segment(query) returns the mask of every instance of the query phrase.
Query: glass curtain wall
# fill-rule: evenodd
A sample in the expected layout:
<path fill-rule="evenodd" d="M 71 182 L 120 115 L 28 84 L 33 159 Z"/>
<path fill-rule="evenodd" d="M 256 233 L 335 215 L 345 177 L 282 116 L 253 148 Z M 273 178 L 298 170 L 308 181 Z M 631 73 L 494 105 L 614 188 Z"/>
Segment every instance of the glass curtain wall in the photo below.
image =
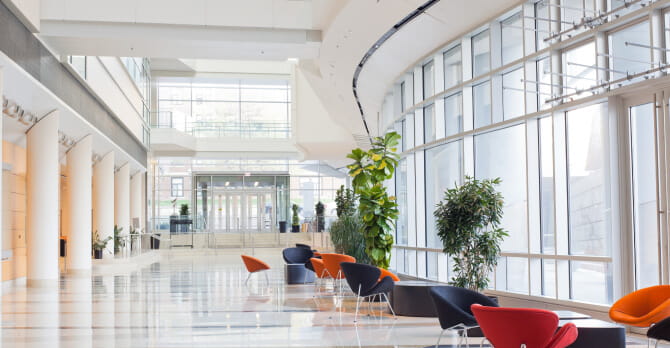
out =
<path fill-rule="evenodd" d="M 670 38 L 670 5 L 664 4 L 654 8 L 614 1 L 562 0 L 555 5 L 544 0 L 529 2 L 505 13 L 473 32 L 444 44 L 442 64 L 429 64 L 433 51 L 421 61 L 421 65 L 407 67 L 407 71 L 392 89 L 405 95 L 405 85 L 422 85 L 407 76 L 421 68 L 425 75 L 444 76 L 444 89 L 423 96 L 431 102 L 417 101 L 424 110 L 424 129 L 414 129 L 415 119 L 422 113 L 397 114 L 381 129 L 394 129 L 403 135 L 403 155 L 394 180 L 401 215 L 398 220 L 391 267 L 404 274 L 447 282 L 450 276 L 449 261 L 442 253 L 433 213 L 445 190 L 462 182 L 466 174 L 480 179 L 500 177 L 503 183 L 498 187 L 505 199 L 503 226 L 511 234 L 503 243 L 499 265 L 491 276 L 491 290 L 607 306 L 628 290 L 661 283 L 660 229 L 657 218 L 658 204 L 656 181 L 649 177 L 656 167 L 654 131 L 657 127 L 653 103 L 624 108 L 619 88 L 628 86 L 652 95 L 660 92 L 647 81 L 664 77 L 655 70 L 665 64 L 665 55 L 650 47 L 663 47 Z M 662 11 L 665 36 L 652 35 L 651 22 L 658 23 L 658 11 Z M 635 258 L 634 273 L 629 275 L 620 263 L 625 254 Z M 406 109 L 414 107 L 411 99 L 396 92 L 393 96 Z M 445 120 L 445 131 L 433 132 L 434 119 Z M 595 16 L 602 16 L 592 25 L 574 26 Z M 630 199 L 630 211 L 621 211 L 622 199 Z M 623 249 L 622 240 L 631 240 L 632 253 Z M 432 102 L 444 102 L 444 108 L 430 109 Z M 615 23 L 607 27 L 597 27 L 600 22 Z M 638 14 L 633 18 L 622 16 L 632 11 Z M 629 141 L 621 139 L 622 134 L 627 134 Z"/>
<path fill-rule="evenodd" d="M 153 126 L 161 128 L 174 128 L 191 134 L 196 137 L 233 137 L 256 138 L 291 138 L 291 89 L 288 78 L 271 80 L 227 79 L 200 79 L 160 78 L 158 82 L 158 114 Z"/>

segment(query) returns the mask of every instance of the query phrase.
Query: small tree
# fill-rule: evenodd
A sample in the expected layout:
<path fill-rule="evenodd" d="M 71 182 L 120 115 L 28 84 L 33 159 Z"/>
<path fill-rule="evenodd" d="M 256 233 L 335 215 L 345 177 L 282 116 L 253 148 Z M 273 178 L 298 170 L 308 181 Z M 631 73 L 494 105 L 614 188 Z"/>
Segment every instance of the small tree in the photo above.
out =
<path fill-rule="evenodd" d="M 342 185 L 336 192 L 336 196 L 335 200 L 336 204 L 337 217 L 340 218 L 345 215 L 352 215 L 356 213 L 356 200 L 357 198 L 353 190 L 346 188 Z"/>
<path fill-rule="evenodd" d="M 300 222 L 299 215 L 298 217 L 298 212 L 299 208 L 297 204 L 293 204 L 292 207 L 292 225 L 295 226 L 299 226 Z"/>
<path fill-rule="evenodd" d="M 317 232 L 323 232 L 325 229 L 325 207 L 323 203 L 319 201 L 315 206 L 315 209 L 317 221 Z"/>
<path fill-rule="evenodd" d="M 182 216 L 186 216 L 190 215 L 189 207 L 188 204 L 181 204 L 180 209 L 180 215 Z"/>
<path fill-rule="evenodd" d="M 125 247 L 125 240 L 121 233 L 122 233 L 123 229 L 123 227 L 119 227 L 118 225 L 114 225 L 113 240 L 114 238 L 114 250 L 115 254 L 120 252 L 121 248 Z"/>
<path fill-rule="evenodd" d="M 481 291 L 488 286 L 488 275 L 496 266 L 501 250 L 500 245 L 504 238 L 508 235 L 505 230 L 499 227 L 503 214 L 503 196 L 494 188 L 501 182 L 500 178 L 493 179 L 479 180 L 466 176 L 464 184 L 447 190 L 443 200 L 438 204 L 434 214 L 437 226 L 438 234 L 443 244 L 443 251 L 452 258 L 454 265 L 453 269 L 455 274 L 450 283 L 455 286 Z"/>

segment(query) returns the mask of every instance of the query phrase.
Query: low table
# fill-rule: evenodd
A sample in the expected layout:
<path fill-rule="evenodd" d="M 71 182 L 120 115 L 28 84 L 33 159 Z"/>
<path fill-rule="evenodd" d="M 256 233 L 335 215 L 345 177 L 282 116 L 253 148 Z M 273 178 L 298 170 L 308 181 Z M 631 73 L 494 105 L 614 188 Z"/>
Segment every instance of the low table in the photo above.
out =
<path fill-rule="evenodd" d="M 620 325 L 596 319 L 570 319 L 559 321 L 559 328 L 568 323 L 572 323 L 576 325 L 578 330 L 578 336 L 576 340 L 569 348 L 591 348 L 596 347 L 619 348 L 625 348 L 626 344 L 625 335 L 625 328 Z"/>
<path fill-rule="evenodd" d="M 432 286 L 439 286 L 442 284 L 426 281 L 396 281 L 393 290 L 389 299 L 391 306 L 397 315 L 405 316 L 424 317 L 437 317 L 435 306 L 429 291 Z"/>

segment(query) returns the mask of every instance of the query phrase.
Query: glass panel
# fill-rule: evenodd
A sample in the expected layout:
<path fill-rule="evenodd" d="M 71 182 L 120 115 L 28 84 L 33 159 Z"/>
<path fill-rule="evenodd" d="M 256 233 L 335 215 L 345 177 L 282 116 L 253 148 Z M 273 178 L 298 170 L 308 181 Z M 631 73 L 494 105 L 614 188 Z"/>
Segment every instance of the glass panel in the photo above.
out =
<path fill-rule="evenodd" d="M 552 104 L 545 102 L 551 98 L 552 93 L 551 82 L 551 69 L 549 57 L 544 59 L 538 60 L 536 64 L 537 70 L 537 79 L 536 90 L 538 98 L 538 109 L 540 110 L 549 108 Z"/>
<path fill-rule="evenodd" d="M 535 23 L 536 33 L 535 31 L 536 41 L 536 49 L 540 50 L 548 46 L 547 42 L 543 40 L 548 37 L 551 31 L 549 17 L 550 19 L 548 0 L 543 0 L 535 3 L 535 16 L 537 19 Z"/>
<path fill-rule="evenodd" d="M 486 30 L 472 37 L 472 55 L 473 77 L 476 77 L 485 73 L 490 70 L 490 41 L 489 30 Z"/>
<path fill-rule="evenodd" d="M 434 213 L 437 204 L 442 200 L 445 190 L 449 188 L 453 188 L 457 185 L 462 183 L 462 141 L 456 141 L 426 150 L 425 163 L 426 217 L 426 239 L 427 247 L 432 248 L 442 248 L 442 243 L 437 235 L 437 231 Z"/>
<path fill-rule="evenodd" d="M 561 9 L 562 31 L 573 28 L 575 24 L 581 23 L 584 17 L 594 17 L 596 14 L 594 0 L 560 0 Z M 572 36 L 584 31 L 583 27 L 577 30 L 574 30 L 569 33 Z"/>
<path fill-rule="evenodd" d="M 503 75 L 503 116 L 505 120 L 523 115 L 525 110 L 524 96 L 523 69 L 521 68 L 510 72 Z"/>
<path fill-rule="evenodd" d="M 541 241 L 541 249 L 542 253 L 554 254 L 556 250 L 555 245 L 555 239 L 554 196 L 554 179 L 552 117 L 545 117 L 539 120 L 539 147 L 540 179 Z"/>
<path fill-rule="evenodd" d="M 579 261 L 570 261 L 571 291 L 571 299 L 580 301 L 604 304 L 611 304 L 613 296 L 612 291 L 612 277 L 611 268 L 608 263 Z"/>
<path fill-rule="evenodd" d="M 504 65 L 521 58 L 523 55 L 523 23 L 521 13 L 519 12 L 502 21 L 501 24 L 502 58 L 502 64 Z"/>
<path fill-rule="evenodd" d="M 407 163 L 406 159 L 399 160 L 399 163 L 396 172 L 396 195 L 398 202 L 398 208 L 400 212 L 407 212 Z M 396 243 L 399 245 L 407 245 L 408 241 L 407 232 L 408 234 L 407 225 L 407 213 L 401 213 L 396 223 L 396 229 L 397 233 L 396 238 Z"/>
<path fill-rule="evenodd" d="M 507 280 L 507 290 L 512 292 L 523 293 L 528 293 L 528 258 L 507 257 L 507 270 L 506 274 Z"/>
<path fill-rule="evenodd" d="M 563 79 L 565 88 L 563 93 L 573 93 L 576 91 L 588 89 L 596 84 L 597 77 L 596 70 L 596 57 L 595 42 L 589 43 L 567 51 L 563 53 L 564 73 Z M 582 97 L 590 95 L 586 93 L 580 93 L 578 96 L 573 98 Z"/>
<path fill-rule="evenodd" d="M 491 98 L 490 83 L 491 82 L 487 81 L 483 83 L 475 86 L 473 86 L 473 106 L 475 129 L 486 126 L 491 124 Z"/>
<path fill-rule="evenodd" d="M 404 112 L 406 109 L 406 103 L 405 105 L 406 97 L 406 88 L 404 80 L 400 85 L 400 98 L 401 108 L 401 112 Z"/>
<path fill-rule="evenodd" d="M 616 80 L 627 77 L 628 75 L 642 72 L 648 70 L 652 67 L 651 63 L 650 40 L 650 30 L 648 22 L 643 22 L 610 34 L 609 36 L 610 62 L 610 67 L 613 71 L 610 74 L 610 80 Z M 630 80 L 626 80 L 621 83 L 630 83 Z M 648 47 L 642 47 L 637 44 Z"/>
<path fill-rule="evenodd" d="M 436 123 L 435 116 L 436 118 L 434 104 L 431 104 L 423 109 L 424 115 L 424 143 L 428 143 L 436 140 L 436 126 L 435 128 Z"/>
<path fill-rule="evenodd" d="M 463 131 L 463 121 L 462 100 L 462 96 L 461 92 L 456 94 L 452 95 L 445 98 L 445 117 L 446 135 L 448 136 L 459 133 Z"/>
<path fill-rule="evenodd" d="M 604 104 L 598 104 L 567 112 L 568 183 L 569 226 L 570 254 L 579 255 L 607 256 L 611 255 L 611 207 L 609 187 L 610 183 L 609 146 L 608 124 L 605 115 L 606 110 Z"/>
<path fill-rule="evenodd" d="M 427 252 L 427 278 L 433 280 L 437 280 L 438 278 L 438 271 L 440 266 L 438 263 L 438 253 L 434 252 Z"/>
<path fill-rule="evenodd" d="M 434 64 L 432 60 L 425 64 L 422 69 L 423 71 L 423 99 L 427 99 L 434 95 Z"/>
<path fill-rule="evenodd" d="M 657 218 L 657 200 L 655 146 L 655 128 L 653 103 L 630 107 L 632 173 L 633 183 L 633 206 L 635 241 L 635 252 L 636 288 L 642 288 L 659 284 L 659 244 Z"/>
<path fill-rule="evenodd" d="M 461 45 L 458 45 L 444 52 L 444 69 L 445 89 L 452 87 L 461 83 L 463 74 L 462 71 L 462 64 Z"/>
<path fill-rule="evenodd" d="M 474 136 L 475 154 L 475 176 L 479 179 L 501 178 L 501 183 L 497 188 L 502 194 L 504 198 L 504 214 L 501 226 L 508 231 L 509 235 L 504 241 L 502 247 L 503 251 L 524 252 L 528 250 L 528 240 L 526 230 L 526 163 L 525 124 L 522 124 Z"/>
<path fill-rule="evenodd" d="M 542 259 L 542 295 L 550 297 L 556 297 L 556 261 L 554 260 Z"/>

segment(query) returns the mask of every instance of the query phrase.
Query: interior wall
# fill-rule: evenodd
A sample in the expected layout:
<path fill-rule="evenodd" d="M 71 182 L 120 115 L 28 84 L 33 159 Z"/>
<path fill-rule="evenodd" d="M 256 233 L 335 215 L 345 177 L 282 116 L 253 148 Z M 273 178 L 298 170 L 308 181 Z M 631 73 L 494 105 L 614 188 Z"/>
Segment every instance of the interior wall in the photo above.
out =
<path fill-rule="evenodd" d="M 2 154 L 3 162 L 2 181 L 2 212 L 3 216 L 2 223 L 2 242 L 3 250 L 8 257 L 2 263 L 2 281 L 26 277 L 26 272 L 25 215 L 26 203 L 26 149 L 9 142 L 3 141 Z"/>

